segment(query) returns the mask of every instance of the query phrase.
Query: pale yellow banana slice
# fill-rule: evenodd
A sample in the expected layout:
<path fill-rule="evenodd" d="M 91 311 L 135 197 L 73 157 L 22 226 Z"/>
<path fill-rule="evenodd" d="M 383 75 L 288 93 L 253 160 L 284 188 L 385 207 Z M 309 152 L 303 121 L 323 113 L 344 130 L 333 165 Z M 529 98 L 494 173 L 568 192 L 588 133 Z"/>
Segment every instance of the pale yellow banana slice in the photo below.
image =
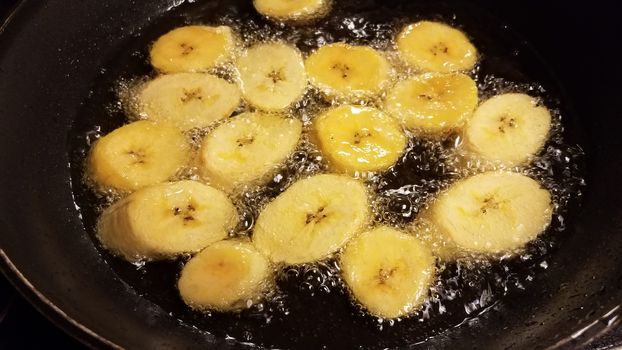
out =
<path fill-rule="evenodd" d="M 477 108 L 467 124 L 465 131 L 465 139 L 467 148 L 474 153 L 487 160 L 502 163 L 506 165 L 519 165 L 526 162 L 542 148 L 546 141 L 551 125 L 551 115 L 547 108 L 538 104 L 536 99 L 524 94 L 510 93 L 495 96 L 484 102 Z"/>
<path fill-rule="evenodd" d="M 203 250 L 187 262 L 182 270 L 178 283 L 178 288 L 183 301 L 192 308 L 202 310 L 232 311 L 246 308 L 260 300 L 262 295 L 272 283 L 273 272 L 269 261 L 248 242 L 231 240 L 214 243 Z"/>
<path fill-rule="evenodd" d="M 425 301 L 435 277 L 435 260 L 432 254 L 425 245 L 412 236 L 389 227 L 381 226 L 361 234 L 349 241 L 340 257 L 340 264 L 343 278 L 356 300 L 373 315 L 385 318 L 394 318 L 404 316 L 414 311 Z"/>
<path fill-rule="evenodd" d="M 152 66 L 162 73 L 195 72 L 206 71 L 230 59 L 235 47 L 235 40 L 231 28 L 224 26 L 214 27 L 193 25 L 173 29 L 156 40 L 150 51 L 150 58 Z"/>
<path fill-rule="evenodd" d="M 428 73 L 400 82 L 388 92 L 385 103 L 385 110 L 398 119 L 406 128 L 431 133 L 437 133 L 461 127 L 472 114 L 478 103 L 478 92 L 476 84 L 469 76 L 458 73 L 443 74 L 439 73 Z"/>
<path fill-rule="evenodd" d="M 307 86 L 307 78 L 301 53 L 294 47 L 281 43 L 262 43 L 249 48 L 237 61 L 236 65 L 240 75 L 242 89 L 245 99 L 252 105 L 262 110 L 273 111 L 285 109 L 301 98 Z"/>
<path fill-rule="evenodd" d="M 211 132 L 202 142 L 201 151 L 201 173 L 214 185 L 225 190 L 229 191 L 239 186 L 261 181 L 268 175 L 274 171 L 283 163 L 296 147 L 301 136 L 302 124 L 299 120 L 269 114 L 257 113 L 243 113 L 231 119 Z"/>
<path fill-rule="evenodd" d="M 349 97 L 364 98 L 378 93 L 390 83 L 392 74 L 391 66 L 385 58 L 377 51 L 370 47 L 364 46 L 355 46 L 343 43 L 336 43 L 321 47 L 309 56 L 305 62 L 306 71 L 312 83 L 330 95 L 347 98 Z"/>
<path fill-rule="evenodd" d="M 465 71 L 473 68 L 477 62 L 478 58 L 477 50 L 464 33 L 443 23 L 426 21 L 422 21 L 406 26 L 398 35 L 396 41 L 398 50 L 403 60 L 417 69 L 422 71 L 445 72 Z"/>
<path fill-rule="evenodd" d="M 218 121 L 231 115 L 240 103 L 241 95 L 237 86 L 213 75 L 198 73 L 175 73 L 177 74 L 162 75 L 145 84 L 138 94 L 138 106 L 140 115 L 154 121 L 163 121 L 172 123 L 184 130 L 207 127 Z"/>
<path fill-rule="evenodd" d="M 178 170 L 187 165 L 189 158 L 190 147 L 185 137 L 178 128 L 168 124 L 155 123 L 150 121 L 138 121 L 123 126 L 113 131 L 96 142 L 91 150 L 88 163 L 90 177 L 100 186 L 106 189 L 113 188 L 124 192 L 163 182 L 175 175 Z"/>
<path fill-rule="evenodd" d="M 229 231 L 235 227 L 238 219 L 237 212 L 230 199 L 221 191 L 195 181 L 179 181 L 179 182 L 159 184 L 141 189 L 122 199 L 104 211 L 98 224 L 98 235 L 103 245 L 112 251 L 130 261 L 161 259 L 171 257 L 183 253 L 196 252 L 208 245 L 227 237 Z"/>
<path fill-rule="evenodd" d="M 330 10 L 330 0 L 254 0 L 253 2 L 256 10 L 261 14 L 267 17 L 282 21 L 306 21 L 324 16 Z"/>
<path fill-rule="evenodd" d="M 407 139 L 399 123 L 390 116 L 377 109 L 370 107 L 361 107 L 349 105 L 344 105 L 329 110 L 314 120 L 314 137 L 323 154 L 328 158 L 329 164 L 334 170 L 354 174 L 361 172 L 370 172 L 386 170 L 396 162 L 403 152 L 407 143 Z"/>
<path fill-rule="evenodd" d="M 460 248 L 468 251 L 482 253 L 505 253 L 521 247 L 541 234 L 550 223 L 552 215 L 551 197 L 548 191 L 542 188 L 538 182 L 522 174 L 509 172 L 487 172 L 470 177 L 455 184 L 442 194 L 432 206 L 431 211 L 432 219 L 442 233 Z"/>
<path fill-rule="evenodd" d="M 338 250 L 354 235 L 364 229 L 370 217 L 367 192 L 363 183 L 348 177 L 336 175 L 317 175 L 295 183 L 270 203 L 260 214 L 255 226 L 252 238 L 253 244 L 273 261 L 289 264 L 298 264 L 316 261 L 327 257 Z"/>

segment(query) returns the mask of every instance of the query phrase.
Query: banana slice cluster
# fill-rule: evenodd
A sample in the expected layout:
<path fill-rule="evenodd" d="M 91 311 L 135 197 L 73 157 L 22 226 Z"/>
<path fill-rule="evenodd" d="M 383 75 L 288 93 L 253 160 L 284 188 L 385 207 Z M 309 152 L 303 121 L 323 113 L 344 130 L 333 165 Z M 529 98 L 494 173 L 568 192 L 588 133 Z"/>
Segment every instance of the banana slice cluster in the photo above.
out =
<path fill-rule="evenodd" d="M 375 223 L 371 208 L 375 197 L 363 174 L 387 171 L 402 157 L 411 137 L 460 132 L 468 155 L 507 167 L 527 164 L 545 144 L 551 127 L 551 113 L 534 98 L 520 93 L 500 94 L 479 104 L 477 83 L 467 73 L 477 64 L 478 54 L 467 35 L 443 23 L 424 21 L 407 25 L 395 38 L 397 54 L 411 69 L 396 82 L 397 67 L 393 67 L 386 53 L 370 47 L 341 42 L 331 43 L 310 52 L 300 52 L 294 45 L 281 41 L 261 42 L 239 49 L 232 28 L 195 25 L 174 29 L 156 40 L 150 50 L 151 65 L 160 74 L 136 89 L 135 108 L 141 120 L 124 125 L 98 140 L 89 152 L 88 176 L 100 189 L 117 191 L 121 199 L 103 211 L 98 223 L 98 237 L 107 249 L 129 261 L 166 259 L 191 254 L 178 279 L 179 296 L 193 309 L 231 311 L 249 307 L 273 288 L 280 266 L 308 264 L 336 256 L 345 283 L 353 299 L 372 315 L 385 318 L 407 317 L 423 305 L 436 278 L 436 258 L 446 259 L 456 252 L 495 254 L 514 252 L 542 233 L 550 223 L 553 211 L 551 194 L 533 179 L 519 173 L 502 170 L 481 173 L 458 181 L 438 196 L 415 223 L 425 222 L 425 231 L 416 225 L 404 230 Z M 304 139 L 310 140 L 320 151 L 328 172 L 299 179 L 261 209 L 250 237 L 229 239 L 239 223 L 235 197 L 252 186 L 262 185 L 281 167 Z M 258 13 L 280 22 L 304 21 L 322 16 L 330 6 L 329 0 L 254 0 Z M 295 108 L 311 84 L 332 106 L 303 123 Z M 223 80 L 214 69 L 229 64 L 235 75 Z M 421 238 L 427 234 L 435 242 L 443 242 L 443 253 Z"/>
<path fill-rule="evenodd" d="M 208 73 L 234 59 L 237 50 L 235 36 L 231 28 L 224 26 L 217 27 L 193 25 L 174 29 L 158 38 L 153 44 L 150 51 L 150 63 L 161 75 L 141 85 L 138 90 L 134 99 L 136 103 L 132 106 L 141 119 L 146 119 L 158 122 L 169 122 L 184 131 L 196 128 L 207 128 L 230 116 L 240 104 L 242 93 L 238 85 Z"/>

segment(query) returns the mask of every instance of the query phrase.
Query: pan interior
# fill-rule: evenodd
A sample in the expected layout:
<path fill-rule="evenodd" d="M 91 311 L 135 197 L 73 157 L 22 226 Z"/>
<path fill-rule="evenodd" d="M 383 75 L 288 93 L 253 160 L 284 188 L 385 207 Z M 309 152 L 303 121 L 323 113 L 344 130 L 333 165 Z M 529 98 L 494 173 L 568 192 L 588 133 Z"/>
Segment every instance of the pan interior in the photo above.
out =
<path fill-rule="evenodd" d="M 92 85 L 92 91 L 71 131 L 70 148 L 73 192 L 86 229 L 101 255 L 118 276 L 145 298 L 155 303 L 181 321 L 222 338 L 231 337 L 241 342 L 279 348 L 321 347 L 340 348 L 385 348 L 415 344 L 479 315 L 500 301 L 511 303 L 507 295 L 538 286 L 530 281 L 546 268 L 563 241 L 560 232 L 567 234 L 583 188 L 583 155 L 576 143 L 576 131 L 571 112 L 560 98 L 559 86 L 537 54 L 507 26 L 474 6 L 453 4 L 400 1 L 389 4 L 382 1 L 365 1 L 337 1 L 333 10 L 327 18 L 317 23 L 294 28 L 269 22 L 255 13 L 250 1 L 187 2 L 173 8 L 153 20 L 137 34 L 120 42 Z M 279 277 L 277 297 L 237 314 L 193 312 L 183 304 L 175 287 L 180 268 L 188 256 L 171 261 L 130 264 L 113 256 L 100 246 L 94 233 L 98 215 L 111 199 L 93 192 L 84 180 L 84 161 L 92 142 L 127 122 L 127 114 L 119 96 L 139 80 L 155 75 L 148 61 L 148 47 L 153 40 L 175 27 L 190 24 L 225 24 L 234 27 L 247 43 L 260 39 L 284 38 L 306 53 L 327 42 L 344 41 L 387 49 L 396 33 L 404 24 L 423 19 L 436 20 L 455 25 L 466 32 L 483 55 L 481 62 L 473 73 L 482 92 L 481 99 L 503 92 L 520 91 L 540 97 L 561 121 L 538 161 L 531 166 L 531 174 L 552 191 L 559 206 L 550 228 L 542 237 L 528 246 L 524 254 L 498 261 L 461 261 L 441 267 L 441 277 L 424 309 L 411 317 L 398 320 L 384 320 L 368 316 L 351 302 L 341 282 L 335 260 L 287 269 Z M 381 205 L 389 214 L 380 216 L 379 221 L 403 226 L 411 221 L 429 198 L 456 180 L 457 176 L 446 163 L 450 161 L 442 147 L 455 141 L 456 134 L 441 140 L 412 138 L 407 152 L 392 171 L 382 175 L 376 181 Z M 273 198 L 289 184 L 288 180 L 304 168 L 312 172 L 322 170 L 305 149 L 263 190 L 250 193 L 241 218 L 250 225 L 258 214 L 252 204 Z M 311 93 L 299 107 L 303 113 L 318 107 Z M 398 190 L 406 186 L 415 189 L 407 194 Z"/>

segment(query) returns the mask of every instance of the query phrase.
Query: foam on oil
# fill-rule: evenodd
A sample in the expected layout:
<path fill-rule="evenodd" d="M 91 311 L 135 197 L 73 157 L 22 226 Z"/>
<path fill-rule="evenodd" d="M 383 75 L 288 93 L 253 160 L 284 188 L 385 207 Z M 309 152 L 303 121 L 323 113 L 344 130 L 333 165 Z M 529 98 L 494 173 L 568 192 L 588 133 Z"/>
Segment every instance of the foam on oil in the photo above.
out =
<path fill-rule="evenodd" d="M 423 340 L 478 314 L 501 300 L 510 291 L 531 287 L 535 275 L 548 266 L 547 260 L 560 240 L 585 185 L 582 175 L 582 149 L 567 139 L 565 128 L 568 124 L 561 102 L 535 79 L 513 82 L 503 70 L 490 66 L 486 58 L 504 55 L 488 43 L 482 46 L 482 63 L 470 73 L 478 84 L 481 100 L 506 92 L 523 92 L 539 98 L 553 113 L 553 125 L 549 139 L 541 152 L 528 166 L 513 168 L 534 178 L 551 192 L 555 207 L 553 222 L 547 231 L 523 249 L 503 256 L 491 257 L 463 254 L 454 261 L 438 260 L 438 276 L 423 307 L 411 316 L 390 320 L 372 317 L 351 298 L 341 278 L 337 259 L 333 256 L 317 263 L 277 268 L 277 286 L 262 301 L 239 313 L 195 312 L 186 307 L 178 296 L 175 286 L 179 271 L 189 256 L 180 257 L 174 261 L 127 263 L 102 250 L 102 255 L 121 277 L 147 298 L 169 311 L 183 323 L 228 339 L 265 346 L 288 347 L 310 346 L 335 348 L 352 347 L 376 348 L 402 346 Z M 298 27 L 267 21 L 257 16 L 247 4 L 226 3 L 207 14 L 199 3 L 178 5 L 170 15 L 174 20 L 164 19 L 129 45 L 137 54 L 119 52 L 113 67 L 102 71 L 105 83 L 87 104 L 87 110 L 99 111 L 77 128 L 73 159 L 74 174 L 83 181 L 74 181 L 77 205 L 81 208 L 86 227 L 93 233 L 99 212 L 124 195 L 111 191 L 96 191 L 86 175 L 84 164 L 90 145 L 102 135 L 130 120 L 142 118 L 136 111 L 135 91 L 152 75 L 145 53 L 151 41 L 172 28 L 191 23 L 231 26 L 239 35 L 243 47 L 248 47 L 258 42 L 280 40 L 297 46 L 305 56 L 320 46 L 338 41 L 371 46 L 382 51 L 394 66 L 396 79 L 402 79 L 414 73 L 397 59 L 392 39 L 404 24 L 423 18 L 439 20 L 465 29 L 477 44 L 488 40 L 484 35 L 500 35 L 478 26 L 482 20 L 447 11 L 446 7 L 421 7 L 407 3 L 390 7 L 371 0 L 367 5 L 347 1 L 338 3 L 325 20 Z M 397 164 L 386 172 L 359 174 L 370 190 L 373 213 L 373 225 L 384 223 L 410 231 L 419 213 L 425 210 L 439 193 L 458 180 L 486 169 L 496 169 L 499 165 L 469 160 L 458 132 L 437 137 L 408 132 L 409 144 Z M 304 135 L 297 149 L 282 166 L 275 168 L 268 183 L 238 188 L 232 196 L 240 215 L 240 223 L 231 236 L 250 236 L 257 217 L 266 204 L 298 179 L 329 171 L 325 159 L 309 139 L 309 132 L 314 118 L 329 108 L 343 102 L 328 98 L 320 91 L 311 87 L 291 109 L 290 114 L 304 122 Z M 190 130 L 187 137 L 196 152 L 208 130 Z M 230 65 L 216 69 L 213 73 L 231 81 L 238 78 Z M 175 179 L 201 179 L 195 167 L 187 167 Z M 355 104 L 380 107 L 383 96 L 373 99 L 363 99 Z M 242 102 L 236 113 L 250 109 Z M 508 55 L 521 48 L 512 47 L 507 50 Z M 426 226 L 420 228 L 424 238 Z"/>

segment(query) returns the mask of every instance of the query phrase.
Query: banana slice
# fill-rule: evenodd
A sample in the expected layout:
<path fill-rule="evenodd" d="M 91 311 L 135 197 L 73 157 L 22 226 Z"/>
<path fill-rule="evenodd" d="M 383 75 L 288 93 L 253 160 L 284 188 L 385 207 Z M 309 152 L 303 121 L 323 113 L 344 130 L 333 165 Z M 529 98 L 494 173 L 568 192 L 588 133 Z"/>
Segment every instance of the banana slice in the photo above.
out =
<path fill-rule="evenodd" d="M 343 43 L 336 43 L 321 47 L 313 53 L 306 59 L 305 66 L 308 75 L 312 83 L 330 95 L 348 98 L 364 98 L 379 93 L 390 82 L 392 73 L 390 64 L 382 55 L 371 47 L 363 46 L 354 46 Z"/>
<path fill-rule="evenodd" d="M 203 141 L 201 149 L 201 172 L 213 184 L 228 191 L 238 186 L 260 181 L 276 169 L 282 163 L 296 147 L 301 136 L 302 124 L 299 120 L 261 113 L 243 113 L 231 119 L 211 132 Z"/>
<path fill-rule="evenodd" d="M 321 17 L 328 13 L 330 8 L 330 0 L 254 0 L 255 9 L 261 14 L 267 17 L 282 21 L 306 21 Z"/>
<path fill-rule="evenodd" d="M 314 136 L 318 145 L 327 158 L 331 167 L 336 170 L 351 173 L 378 171 L 386 170 L 396 162 L 406 147 L 407 139 L 398 122 L 383 112 L 375 108 L 344 105 L 332 109 L 317 118 L 314 122 Z"/>
<path fill-rule="evenodd" d="M 420 70 L 438 72 L 447 72 L 464 71 L 472 69 L 477 62 L 478 57 L 476 49 L 464 33 L 445 24 L 427 21 L 422 21 L 407 26 L 400 32 L 396 40 L 398 50 L 402 58 L 409 64 Z"/>
<path fill-rule="evenodd" d="M 121 191 L 132 191 L 147 186 L 163 182 L 174 176 L 179 169 L 186 165 L 189 160 L 190 147 L 181 131 L 172 125 L 155 123 L 150 121 L 138 121 L 123 126 L 98 140 L 92 148 L 88 162 L 90 177 L 99 185 L 105 188 L 114 188 Z"/>
<path fill-rule="evenodd" d="M 395 318 L 409 314 L 421 305 L 428 295 L 430 287 L 434 280 L 435 272 L 435 260 L 431 252 L 420 242 L 415 237 L 385 226 L 381 226 L 361 234 L 350 241 L 346 246 L 340 257 L 340 263 L 342 275 L 354 298 L 372 314 L 379 317 L 388 318 Z"/>
<path fill-rule="evenodd" d="M 469 76 L 458 73 L 443 74 L 435 73 L 427 73 L 398 83 L 393 89 L 388 92 L 385 103 L 385 110 L 400 120 L 403 125 L 407 128 L 433 133 L 441 132 L 460 127 L 472 114 L 478 103 L 478 92 L 476 83 Z"/>
<path fill-rule="evenodd" d="M 508 165 L 518 165 L 526 162 L 544 146 L 551 126 L 551 115 L 547 108 L 538 104 L 536 99 L 524 94 L 510 93 L 495 96 L 481 104 L 475 111 L 472 117 L 467 124 L 465 132 L 465 139 L 467 148 L 474 153 L 487 160 L 498 162 Z"/>
<path fill-rule="evenodd" d="M 273 261 L 289 264 L 298 264 L 316 261 L 326 257 L 340 249 L 351 237 L 362 230 L 368 222 L 370 214 L 367 192 L 363 183 L 348 177 L 336 175 L 317 175 L 295 183 L 275 199 L 261 212 L 256 223 L 252 238 L 253 244 Z"/>
<path fill-rule="evenodd" d="M 273 274 L 269 261 L 248 242 L 236 241 L 231 240 L 218 242 L 210 245 L 187 262 L 182 270 L 178 283 L 178 288 L 181 296 L 185 303 L 192 308 L 203 310 L 232 311 L 246 308 L 260 299 L 263 292 L 269 287 L 271 278 Z"/>
<path fill-rule="evenodd" d="M 299 99 L 305 91 L 307 84 L 307 78 L 302 57 L 299 51 L 294 47 L 281 43 L 264 43 L 249 48 L 242 57 L 238 59 L 237 64 L 244 96 L 249 103 L 258 108 L 269 111 L 281 110 L 287 108 Z"/>
<path fill-rule="evenodd" d="M 170 257 L 178 254 L 197 251 L 212 243 L 226 238 L 229 232 L 237 223 L 237 212 L 230 199 L 221 191 L 195 181 L 179 181 L 179 182 L 160 184 L 144 188 L 131 194 L 105 210 L 98 224 L 98 234 L 103 245 L 129 261 L 150 260 Z"/>
<path fill-rule="evenodd" d="M 237 86 L 215 76 L 201 73 L 176 73 L 178 74 L 162 75 L 149 82 L 143 87 L 138 96 L 138 103 L 139 113 L 150 120 L 171 122 L 184 130 L 208 127 L 213 123 L 231 115 L 240 103 L 241 94 Z"/>
<path fill-rule="evenodd" d="M 225 26 L 214 27 L 193 25 L 173 29 L 156 40 L 150 51 L 150 58 L 152 66 L 162 73 L 194 72 L 206 71 L 228 60 L 232 55 L 235 45 L 235 40 L 230 28 Z"/>
<path fill-rule="evenodd" d="M 431 209 L 432 219 L 443 234 L 464 250 L 482 253 L 496 253 L 507 252 L 521 247 L 538 236 L 550 223 L 552 215 L 551 195 L 534 180 L 522 174 L 509 172 L 487 172 L 470 177 L 455 184 L 437 199 Z"/>

